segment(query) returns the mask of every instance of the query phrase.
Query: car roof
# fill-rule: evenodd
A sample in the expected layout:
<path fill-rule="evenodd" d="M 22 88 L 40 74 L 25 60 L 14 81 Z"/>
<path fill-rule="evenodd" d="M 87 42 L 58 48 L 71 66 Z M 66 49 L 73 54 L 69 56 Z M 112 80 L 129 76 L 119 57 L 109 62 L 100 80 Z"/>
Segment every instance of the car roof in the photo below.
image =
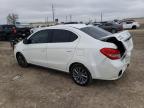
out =
<path fill-rule="evenodd" d="M 60 28 L 58 29 L 67 28 L 73 28 L 80 29 L 88 26 L 85 24 L 65 24 L 67 25 L 63 24 L 62 25 L 58 25 L 47 27 L 38 28 L 37 30 L 41 30 L 50 29 L 57 29 Z"/>

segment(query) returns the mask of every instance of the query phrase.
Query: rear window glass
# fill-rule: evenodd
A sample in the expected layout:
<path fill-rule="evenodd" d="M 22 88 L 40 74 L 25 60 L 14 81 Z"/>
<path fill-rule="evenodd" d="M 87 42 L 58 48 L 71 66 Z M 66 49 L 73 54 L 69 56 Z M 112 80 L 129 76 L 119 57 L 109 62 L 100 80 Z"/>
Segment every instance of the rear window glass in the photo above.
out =
<path fill-rule="evenodd" d="M 53 43 L 64 42 L 72 42 L 78 38 L 77 35 L 76 35 L 73 33 L 69 31 L 65 30 L 54 29 L 53 32 L 53 36 L 52 41 Z"/>
<path fill-rule="evenodd" d="M 125 22 L 128 24 L 132 24 L 134 22 Z"/>
<path fill-rule="evenodd" d="M 90 26 L 91 27 L 86 27 L 79 29 L 84 32 L 90 36 L 96 39 L 99 39 L 105 37 L 109 35 L 111 35 L 111 33 L 104 30 L 98 27 Z"/>

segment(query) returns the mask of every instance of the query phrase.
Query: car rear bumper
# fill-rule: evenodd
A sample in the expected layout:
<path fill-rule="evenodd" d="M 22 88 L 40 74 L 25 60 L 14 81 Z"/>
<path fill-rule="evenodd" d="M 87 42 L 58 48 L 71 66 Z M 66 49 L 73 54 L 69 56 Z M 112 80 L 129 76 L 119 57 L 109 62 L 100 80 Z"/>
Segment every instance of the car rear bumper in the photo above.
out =
<path fill-rule="evenodd" d="M 121 78 L 123 74 L 126 70 L 130 63 L 130 56 L 124 56 L 126 57 L 120 60 L 111 60 L 107 58 L 101 63 L 99 65 L 91 67 L 93 68 L 93 72 L 95 73 L 93 77 L 93 79 L 97 79 L 108 80 L 115 80 Z"/>

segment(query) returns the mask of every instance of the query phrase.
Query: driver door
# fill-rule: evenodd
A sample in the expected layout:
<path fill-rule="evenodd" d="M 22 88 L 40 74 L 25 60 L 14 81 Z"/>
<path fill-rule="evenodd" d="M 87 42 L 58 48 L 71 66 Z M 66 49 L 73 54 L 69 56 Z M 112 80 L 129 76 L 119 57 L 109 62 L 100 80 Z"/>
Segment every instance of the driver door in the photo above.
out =
<path fill-rule="evenodd" d="M 29 38 L 30 44 L 26 44 L 26 46 L 24 50 L 24 52 L 27 58 L 25 59 L 29 60 L 30 63 L 37 65 L 43 66 L 47 66 L 47 62 L 46 58 L 47 54 L 47 44 L 49 43 L 50 39 L 48 33 L 48 31 L 46 30 L 42 30 L 40 31 L 39 31 L 34 34 Z"/>

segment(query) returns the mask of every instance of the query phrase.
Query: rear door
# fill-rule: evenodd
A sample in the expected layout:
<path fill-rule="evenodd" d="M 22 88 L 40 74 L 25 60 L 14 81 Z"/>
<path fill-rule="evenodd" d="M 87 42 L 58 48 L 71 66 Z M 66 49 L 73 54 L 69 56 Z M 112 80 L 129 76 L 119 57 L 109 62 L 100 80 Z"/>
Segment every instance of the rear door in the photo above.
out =
<path fill-rule="evenodd" d="M 72 32 L 67 30 L 58 29 L 54 29 L 50 31 L 52 36 L 52 42 L 47 45 L 47 56 L 48 66 L 52 68 L 65 71 L 66 70 L 66 66 L 67 64 L 72 58 L 74 54 L 76 45 L 77 45 L 78 41 L 78 36 Z"/>

